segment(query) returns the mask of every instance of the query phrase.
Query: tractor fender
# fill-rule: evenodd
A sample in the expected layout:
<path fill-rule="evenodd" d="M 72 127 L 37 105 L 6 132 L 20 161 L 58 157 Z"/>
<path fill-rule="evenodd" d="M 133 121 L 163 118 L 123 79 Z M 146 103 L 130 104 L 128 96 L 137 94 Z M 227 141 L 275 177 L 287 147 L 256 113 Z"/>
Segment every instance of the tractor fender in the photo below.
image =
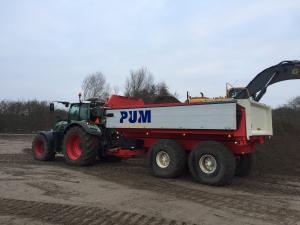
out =
<path fill-rule="evenodd" d="M 65 128 L 64 133 L 66 133 L 71 127 L 78 126 L 82 128 L 88 133 L 95 136 L 100 136 L 98 137 L 102 136 L 102 132 L 100 128 L 93 124 L 89 124 L 86 122 L 82 122 L 76 121 L 71 123 Z"/>
<path fill-rule="evenodd" d="M 54 147 L 54 135 L 52 131 L 41 131 L 37 134 L 40 134 L 44 136 L 47 140 L 52 148 Z"/>

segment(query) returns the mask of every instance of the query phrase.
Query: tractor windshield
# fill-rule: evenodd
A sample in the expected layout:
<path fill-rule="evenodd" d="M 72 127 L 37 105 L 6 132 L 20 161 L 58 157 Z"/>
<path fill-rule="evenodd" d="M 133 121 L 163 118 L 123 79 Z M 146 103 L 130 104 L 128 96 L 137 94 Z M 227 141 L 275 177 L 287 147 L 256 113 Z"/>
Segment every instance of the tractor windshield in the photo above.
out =
<path fill-rule="evenodd" d="M 89 112 L 90 104 L 81 104 L 80 111 L 80 120 L 88 120 L 90 119 Z"/>
<path fill-rule="evenodd" d="M 69 120 L 79 120 L 79 105 L 75 104 L 77 105 L 71 105 L 70 109 L 69 110 Z"/>
<path fill-rule="evenodd" d="M 69 110 L 69 120 L 76 120 L 74 121 L 83 120 L 89 120 L 89 109 L 90 105 L 88 104 L 84 104 L 85 103 L 81 104 L 75 104 L 71 105 L 71 106 Z"/>

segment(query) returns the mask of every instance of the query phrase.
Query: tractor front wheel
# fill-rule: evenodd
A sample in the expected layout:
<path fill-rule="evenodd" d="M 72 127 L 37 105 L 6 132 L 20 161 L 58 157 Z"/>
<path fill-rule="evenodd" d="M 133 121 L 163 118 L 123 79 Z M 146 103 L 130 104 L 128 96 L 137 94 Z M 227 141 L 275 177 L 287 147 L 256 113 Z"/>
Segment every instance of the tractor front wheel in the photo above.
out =
<path fill-rule="evenodd" d="M 90 165 L 94 164 L 95 160 L 96 160 L 97 152 L 100 147 L 100 143 L 97 137 L 89 134 L 83 129 L 80 127 L 76 126 L 69 129 L 66 134 L 64 138 L 64 142 L 63 147 L 64 158 L 67 164 L 73 165 L 76 166 L 83 166 Z"/>
<path fill-rule="evenodd" d="M 45 135 L 41 134 L 37 134 L 32 143 L 32 148 L 33 154 L 35 159 L 43 161 L 49 161 L 54 159 L 55 157 L 55 153 L 51 142 L 50 144 L 50 140 L 47 139 Z"/>

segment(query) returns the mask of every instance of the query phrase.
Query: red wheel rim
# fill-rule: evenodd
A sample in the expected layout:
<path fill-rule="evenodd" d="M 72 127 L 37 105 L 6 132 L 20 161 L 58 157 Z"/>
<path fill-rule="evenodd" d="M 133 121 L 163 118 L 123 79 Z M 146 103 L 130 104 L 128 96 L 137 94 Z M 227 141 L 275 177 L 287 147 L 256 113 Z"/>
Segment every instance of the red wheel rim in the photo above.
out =
<path fill-rule="evenodd" d="M 44 151 L 43 141 L 42 140 L 38 140 L 35 144 L 34 149 L 35 147 L 35 154 L 40 157 L 43 155 Z"/>
<path fill-rule="evenodd" d="M 80 145 L 81 141 L 80 142 L 80 137 L 77 135 L 73 135 L 69 137 L 66 144 L 66 148 L 68 157 L 72 160 L 76 160 L 81 156 L 82 152 Z"/>

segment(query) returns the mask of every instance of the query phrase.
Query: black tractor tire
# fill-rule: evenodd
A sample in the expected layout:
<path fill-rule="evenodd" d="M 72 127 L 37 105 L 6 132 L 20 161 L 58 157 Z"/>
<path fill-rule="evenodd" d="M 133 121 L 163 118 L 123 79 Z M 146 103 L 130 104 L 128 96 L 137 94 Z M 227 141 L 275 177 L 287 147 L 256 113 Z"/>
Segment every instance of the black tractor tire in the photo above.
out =
<path fill-rule="evenodd" d="M 186 167 L 187 161 L 186 153 L 184 149 L 175 141 L 173 140 L 163 139 L 158 141 L 151 147 L 150 152 L 150 166 L 154 175 L 158 177 L 167 178 L 174 178 L 180 176 L 184 171 Z M 167 157 L 169 161 L 170 162 L 166 164 L 165 165 L 163 160 Z"/>
<path fill-rule="evenodd" d="M 247 154 L 239 156 L 236 163 L 237 164 L 236 166 L 235 175 L 239 177 L 245 177 L 250 175 L 251 174 L 254 162 L 254 155 L 253 153 L 251 154 Z"/>
<path fill-rule="evenodd" d="M 209 185 L 218 186 L 222 186 L 231 183 L 233 177 L 235 172 L 235 157 L 226 146 L 219 142 L 211 141 L 205 141 L 195 146 L 189 156 L 188 164 L 190 172 L 196 181 L 200 183 Z"/>
<path fill-rule="evenodd" d="M 32 145 L 32 149 L 33 155 L 36 160 L 45 161 L 49 161 L 54 160 L 55 156 L 55 152 L 52 146 L 53 146 L 53 143 L 52 143 L 47 139 L 45 135 L 41 134 L 37 134 L 33 140 Z"/>
<path fill-rule="evenodd" d="M 94 164 L 96 160 L 98 149 L 99 151 L 100 145 L 100 141 L 97 137 L 87 133 L 84 129 L 78 126 L 74 126 L 76 127 L 71 127 L 66 133 L 64 137 L 63 144 L 63 151 L 65 162 L 70 165 L 77 166 L 86 166 Z"/>

